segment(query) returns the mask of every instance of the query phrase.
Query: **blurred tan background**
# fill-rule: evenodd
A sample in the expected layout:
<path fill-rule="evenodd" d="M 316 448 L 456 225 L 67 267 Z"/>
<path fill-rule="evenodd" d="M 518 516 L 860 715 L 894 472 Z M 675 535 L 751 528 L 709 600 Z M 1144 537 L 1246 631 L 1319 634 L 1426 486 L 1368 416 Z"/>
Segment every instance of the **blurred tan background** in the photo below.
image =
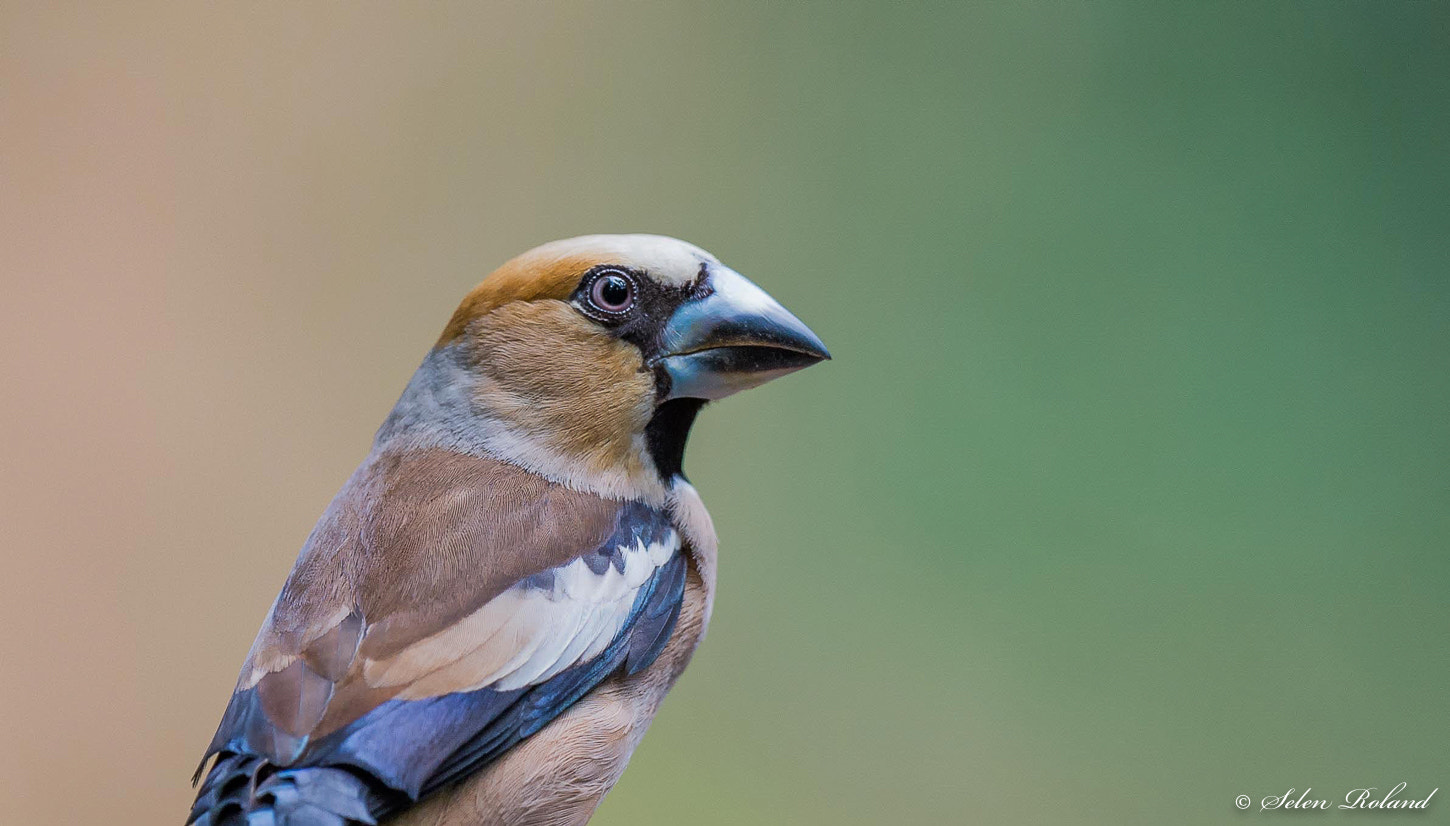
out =
<path fill-rule="evenodd" d="M 706 412 L 686 461 L 722 535 L 722 588 L 711 635 L 596 823 L 1239 823 L 1231 800 L 1309 786 L 1336 800 L 1350 787 L 1408 782 L 1415 795 L 1450 782 L 1445 703 L 1450 672 L 1450 427 L 1449 15 L 1435 3 L 1023 4 L 205 4 L 0 2 L 0 629 L 0 822 L 179 824 L 191 797 L 190 778 L 254 632 L 303 540 L 460 297 L 493 266 L 540 241 L 588 232 L 649 230 L 693 240 L 764 285 L 823 335 L 837 360 Z"/>

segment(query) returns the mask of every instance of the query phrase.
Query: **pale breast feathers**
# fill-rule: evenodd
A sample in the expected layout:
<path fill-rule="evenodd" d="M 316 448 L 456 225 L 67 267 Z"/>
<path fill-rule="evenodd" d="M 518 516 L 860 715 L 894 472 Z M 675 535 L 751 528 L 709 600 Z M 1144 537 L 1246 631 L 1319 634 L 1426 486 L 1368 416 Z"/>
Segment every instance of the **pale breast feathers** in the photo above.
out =
<path fill-rule="evenodd" d="M 610 674 L 646 668 L 668 639 L 679 611 L 686 575 L 681 536 L 664 512 L 642 504 L 607 500 L 558 486 L 504 463 L 435 450 L 380 457 L 360 468 L 319 523 L 255 643 L 207 756 L 220 754 L 199 795 L 193 819 L 217 824 L 260 794 L 282 802 L 289 795 L 324 812 L 366 821 L 357 812 L 377 817 L 485 764 L 547 723 Z M 300 768 L 349 767 L 331 774 Z"/>

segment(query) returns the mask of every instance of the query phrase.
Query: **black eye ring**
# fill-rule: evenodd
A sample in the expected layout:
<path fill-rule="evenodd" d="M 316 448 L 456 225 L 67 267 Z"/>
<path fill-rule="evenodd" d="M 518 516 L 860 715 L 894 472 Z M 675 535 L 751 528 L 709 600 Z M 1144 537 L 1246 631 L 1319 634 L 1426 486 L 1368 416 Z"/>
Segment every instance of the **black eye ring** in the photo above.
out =
<path fill-rule="evenodd" d="M 608 315 L 615 316 L 625 313 L 633 308 L 637 295 L 637 289 L 633 279 L 625 272 L 613 269 L 606 269 L 595 274 L 585 293 L 592 308 L 597 311 Z"/>

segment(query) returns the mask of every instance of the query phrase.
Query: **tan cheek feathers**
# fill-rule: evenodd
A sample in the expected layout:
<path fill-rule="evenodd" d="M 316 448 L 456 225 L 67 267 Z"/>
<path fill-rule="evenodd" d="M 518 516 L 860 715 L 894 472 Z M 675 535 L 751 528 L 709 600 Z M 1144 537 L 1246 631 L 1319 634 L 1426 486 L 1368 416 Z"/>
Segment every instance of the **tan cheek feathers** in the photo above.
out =
<path fill-rule="evenodd" d="M 507 303 L 468 325 L 467 333 L 481 379 L 476 396 L 485 408 L 521 432 L 546 443 L 551 449 L 596 468 L 623 468 L 630 472 L 641 471 L 638 440 L 649 420 L 654 402 L 654 377 L 645 369 L 637 347 L 610 337 L 566 303 L 556 300 Z"/>

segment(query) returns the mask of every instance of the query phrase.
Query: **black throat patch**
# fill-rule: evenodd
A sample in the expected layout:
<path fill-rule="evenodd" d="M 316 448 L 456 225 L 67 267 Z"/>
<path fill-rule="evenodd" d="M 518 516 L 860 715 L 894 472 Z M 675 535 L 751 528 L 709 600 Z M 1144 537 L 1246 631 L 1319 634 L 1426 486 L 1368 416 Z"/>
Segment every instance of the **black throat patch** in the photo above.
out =
<path fill-rule="evenodd" d="M 686 478 L 683 472 L 683 458 L 690 429 L 698 413 L 705 403 L 703 399 L 682 398 L 666 401 L 658 407 L 645 432 L 647 449 L 662 479 L 667 484 L 676 475 Z"/>

